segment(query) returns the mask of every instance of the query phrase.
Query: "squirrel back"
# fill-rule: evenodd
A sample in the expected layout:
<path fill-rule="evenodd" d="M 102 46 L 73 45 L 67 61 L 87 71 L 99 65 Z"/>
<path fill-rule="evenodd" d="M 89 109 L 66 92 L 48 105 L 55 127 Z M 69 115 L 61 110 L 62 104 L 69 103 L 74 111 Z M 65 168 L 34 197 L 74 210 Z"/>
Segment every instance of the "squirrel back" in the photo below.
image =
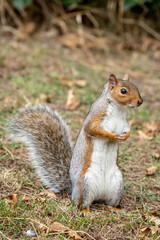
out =
<path fill-rule="evenodd" d="M 69 176 L 70 162 L 72 154 L 71 142 L 70 137 L 67 126 L 61 117 L 56 111 L 52 112 L 48 107 L 39 105 L 35 107 L 22 109 L 10 123 L 9 130 L 10 137 L 15 141 L 19 141 L 23 143 L 27 146 L 28 150 L 29 159 L 34 169 L 37 176 L 40 180 L 42 184 L 51 190 L 56 193 L 63 191 L 68 191 L 71 187 L 70 177 Z"/>

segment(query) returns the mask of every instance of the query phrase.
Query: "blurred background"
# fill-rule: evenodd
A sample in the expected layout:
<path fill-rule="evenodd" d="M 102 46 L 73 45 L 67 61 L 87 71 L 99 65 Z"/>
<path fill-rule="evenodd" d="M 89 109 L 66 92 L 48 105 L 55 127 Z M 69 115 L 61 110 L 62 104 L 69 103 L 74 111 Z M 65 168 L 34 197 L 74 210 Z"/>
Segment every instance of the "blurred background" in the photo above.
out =
<path fill-rule="evenodd" d="M 102 89 L 107 80 L 110 73 L 114 73 L 117 77 L 122 78 L 126 72 L 130 74 L 132 79 L 141 89 L 146 104 L 146 108 L 151 107 L 151 102 L 155 107 L 159 107 L 159 100 L 158 96 L 160 71 L 159 67 L 160 55 L 160 0 L 84 0 L 5 0 L 0 0 L 0 74 L 1 86 L 0 91 L 2 104 L 3 108 L 16 111 L 20 107 L 25 105 L 41 103 L 48 103 L 52 107 L 62 109 L 64 113 L 70 115 L 70 111 L 77 110 L 77 115 L 83 118 L 89 106 L 99 94 L 98 89 Z M 75 137 L 77 133 L 79 123 L 75 122 Z"/>
<path fill-rule="evenodd" d="M 149 218 L 149 214 L 155 213 L 159 217 L 160 185 L 159 177 L 160 169 L 160 67 L 160 0 L 48 0 L 0 0 L 0 215 L 0 233 L 3 239 L 26 239 L 26 233 L 28 229 L 36 230 L 39 236 L 43 235 L 43 239 L 51 239 L 49 231 L 41 231 L 36 223 L 30 220 L 35 219 L 44 224 L 49 230 L 52 222 L 57 221 L 72 229 L 86 231 L 80 234 L 85 239 L 144 239 L 147 230 L 147 239 L 158 240 L 158 226 L 152 226 L 153 222 Z M 8 120 L 12 118 L 20 108 L 38 104 L 46 104 L 52 109 L 57 109 L 68 124 L 71 132 L 73 143 L 78 135 L 81 125 L 93 101 L 99 96 L 111 73 L 115 74 L 118 78 L 122 78 L 126 72 L 131 75 L 130 79 L 138 88 L 144 100 L 143 104 L 136 110 L 130 111 L 128 116 L 131 127 L 131 136 L 120 146 L 119 161 L 119 166 L 123 173 L 125 185 L 125 193 L 121 203 L 121 208 L 125 210 L 120 214 L 110 213 L 104 205 L 100 204 L 91 206 L 91 210 L 95 214 L 90 218 L 80 218 L 78 211 L 71 203 L 68 195 L 58 195 L 56 201 L 42 199 L 38 197 L 44 190 L 37 181 L 28 163 L 24 148 L 21 144 L 13 143 L 8 138 L 5 127 Z M 9 195 L 18 197 L 12 208 L 6 202 Z M 23 196 L 29 196 L 26 204 Z M 63 233 L 59 236 L 64 237 Z"/>

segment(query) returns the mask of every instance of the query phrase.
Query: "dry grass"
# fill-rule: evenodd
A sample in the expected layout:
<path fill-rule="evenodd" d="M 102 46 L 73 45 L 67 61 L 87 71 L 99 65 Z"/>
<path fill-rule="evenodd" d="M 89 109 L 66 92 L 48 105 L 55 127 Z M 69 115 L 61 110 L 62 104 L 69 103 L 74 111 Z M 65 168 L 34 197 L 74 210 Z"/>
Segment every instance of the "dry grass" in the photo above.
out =
<path fill-rule="evenodd" d="M 49 232 L 50 225 L 56 221 L 61 223 L 79 232 L 79 235 L 87 239 L 138 239 L 142 228 L 154 226 L 150 219 L 150 212 L 155 211 L 158 213 L 160 200 L 159 168 L 160 160 L 159 156 L 160 152 L 159 147 L 160 139 L 158 135 L 158 130 L 154 132 L 153 139 L 149 140 L 139 139 L 138 130 L 145 130 L 144 123 L 149 122 L 159 123 L 160 117 L 159 111 L 160 103 L 160 98 L 159 94 L 160 88 L 159 80 L 160 82 L 159 62 L 155 60 L 151 52 L 126 51 L 118 47 L 118 44 L 113 46 L 114 42 L 103 49 L 95 49 L 91 51 L 81 48 L 77 48 L 71 49 L 62 47 L 57 36 L 54 40 L 51 34 L 41 33 L 33 38 L 19 42 L 8 36 L 1 35 L 0 56 L 0 107 L 1 111 L 0 120 L 1 125 L 0 130 L 0 164 L 1 168 L 0 177 L 0 231 L 1 239 L 28 239 L 26 233 L 29 228 L 38 233 L 38 237 L 32 239 L 53 239 L 54 234 Z M 5 124 L 17 111 L 20 107 L 45 101 L 45 97 L 41 95 L 42 93 L 46 96 L 51 96 L 51 102 L 47 104 L 52 108 L 58 109 L 63 116 L 70 127 L 74 142 L 77 135 L 82 121 L 85 117 L 91 104 L 98 95 L 103 86 L 107 82 L 107 77 L 111 72 L 119 77 L 123 77 L 124 73 L 128 72 L 132 75 L 132 80 L 139 88 L 144 100 L 144 104 L 135 112 L 129 113 L 129 118 L 132 123 L 132 132 L 131 136 L 125 143 L 121 144 L 119 154 L 119 164 L 124 176 L 125 184 L 125 193 L 120 206 L 125 210 L 119 213 L 110 212 L 106 206 L 102 204 L 93 204 L 91 208 L 92 215 L 85 218 L 81 217 L 75 205 L 71 203 L 70 196 L 59 194 L 56 199 L 49 198 L 45 193 L 44 187 L 38 184 L 33 172 L 28 163 L 24 147 L 21 145 L 11 143 L 5 132 Z M 85 79 L 88 85 L 84 88 L 74 88 L 80 104 L 79 108 L 72 112 L 66 110 L 64 106 L 69 88 L 60 82 L 61 77 L 74 81 L 81 79 Z M 12 203 L 6 203 L 7 196 L 17 193 L 17 202 L 13 210 L 10 209 Z M 150 176 L 146 176 L 146 168 L 153 165 L 158 166 L 157 170 Z M 144 239 L 159 239 L 158 233 L 153 233 Z M 57 239 L 64 239 L 68 238 L 64 233 L 57 235 Z M 25 195 L 29 195 L 29 200 L 25 201 L 21 198 Z M 45 225 L 48 231 L 44 230 L 41 224 Z"/>

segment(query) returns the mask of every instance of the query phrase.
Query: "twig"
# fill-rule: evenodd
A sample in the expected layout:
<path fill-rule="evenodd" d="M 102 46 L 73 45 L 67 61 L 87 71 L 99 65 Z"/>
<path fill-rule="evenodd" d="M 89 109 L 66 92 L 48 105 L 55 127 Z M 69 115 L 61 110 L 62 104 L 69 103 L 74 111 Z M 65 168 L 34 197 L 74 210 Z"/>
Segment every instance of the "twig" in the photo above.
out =
<path fill-rule="evenodd" d="M 141 27 L 142 28 L 151 35 L 158 40 L 160 40 L 160 34 L 153 29 L 144 22 L 141 20 L 132 19 L 124 18 L 123 21 L 124 24 L 131 24 L 131 25 L 135 24 Z"/>
<path fill-rule="evenodd" d="M 85 43 L 84 33 L 83 28 L 82 19 L 82 15 L 78 13 L 76 16 L 76 21 L 78 25 L 78 34 L 80 38 L 80 41 L 81 45 L 84 45 Z"/>
<path fill-rule="evenodd" d="M 19 27 L 23 26 L 22 25 L 21 21 L 19 19 L 11 7 L 6 0 L 4 2 L 4 7 L 9 14 L 17 25 Z"/>
<path fill-rule="evenodd" d="M 124 0 L 119 0 L 119 4 L 118 15 L 118 19 L 120 32 L 123 32 L 123 10 Z"/>
<path fill-rule="evenodd" d="M 6 23 L 5 13 L 4 6 L 4 0 L 0 0 L 0 16 L 2 25 L 5 25 Z"/>
<path fill-rule="evenodd" d="M 38 0 L 38 1 L 41 6 L 42 11 L 47 21 L 49 21 L 49 17 L 50 17 L 49 13 L 49 9 L 48 8 L 46 3 L 45 5 L 45 1 L 41 0 Z"/>
<path fill-rule="evenodd" d="M 12 159 L 13 161 L 14 159 L 14 157 L 12 153 L 8 148 L 4 146 L 4 149 L 11 155 Z"/>
<path fill-rule="evenodd" d="M 18 191 L 22 188 L 23 182 L 22 180 L 19 186 L 16 190 L 15 193 L 20 192 Z"/>
<path fill-rule="evenodd" d="M 5 32 L 9 32 L 15 35 L 17 34 L 17 30 L 12 27 L 6 25 L 2 25 L 0 28 L 1 30 Z"/>
<path fill-rule="evenodd" d="M 91 22 L 95 28 L 99 28 L 99 24 L 97 20 L 95 18 L 91 13 L 91 12 L 88 11 L 84 13 L 88 18 Z"/>
<path fill-rule="evenodd" d="M 71 232 L 80 233 L 82 233 L 86 235 L 91 238 L 91 239 L 96 240 L 96 239 L 86 232 L 81 230 L 77 231 L 79 230 L 75 230 L 69 229 L 71 230 L 68 230 L 64 231 L 66 230 L 62 231 L 58 231 L 53 233 L 49 233 L 49 235 L 54 235 L 61 234 L 65 233 L 64 234 Z"/>
<path fill-rule="evenodd" d="M 65 20 L 64 22 L 61 18 L 53 18 L 52 21 L 53 24 L 58 25 L 63 33 L 66 34 L 68 32 L 68 28 L 66 22 L 65 24 Z"/>
<path fill-rule="evenodd" d="M 37 231 L 32 221 L 31 225 L 32 223 L 33 228 L 37 238 L 38 238 L 38 240 L 39 240 L 39 238 Z"/>
<path fill-rule="evenodd" d="M 11 240 L 11 239 L 7 237 L 7 236 L 3 234 L 4 233 L 0 231 L 0 234 L 6 239 Z"/>

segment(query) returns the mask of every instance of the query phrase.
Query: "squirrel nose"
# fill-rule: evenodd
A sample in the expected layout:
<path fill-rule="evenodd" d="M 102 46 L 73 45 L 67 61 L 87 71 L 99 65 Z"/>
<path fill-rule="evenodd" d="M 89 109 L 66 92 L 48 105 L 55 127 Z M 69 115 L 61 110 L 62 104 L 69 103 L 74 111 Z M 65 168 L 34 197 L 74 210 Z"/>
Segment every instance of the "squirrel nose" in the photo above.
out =
<path fill-rule="evenodd" d="M 143 99 L 142 98 L 137 101 L 137 105 L 139 106 L 143 103 Z"/>

